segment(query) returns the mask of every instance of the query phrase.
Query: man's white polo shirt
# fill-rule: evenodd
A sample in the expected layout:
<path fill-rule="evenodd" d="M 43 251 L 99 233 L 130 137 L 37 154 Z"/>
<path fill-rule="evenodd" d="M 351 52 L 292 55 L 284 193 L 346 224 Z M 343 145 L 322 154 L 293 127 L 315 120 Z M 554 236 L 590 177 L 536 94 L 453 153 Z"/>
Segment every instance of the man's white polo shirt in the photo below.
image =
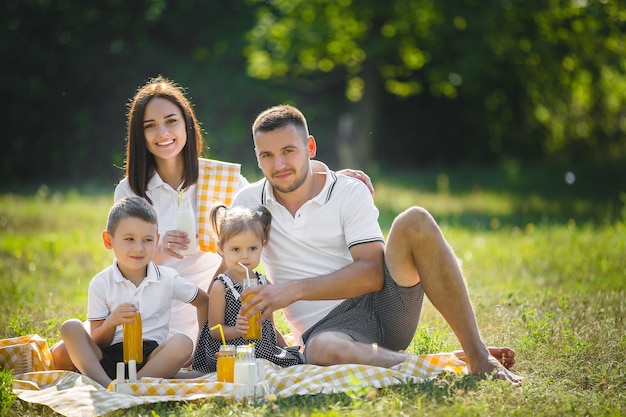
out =
<path fill-rule="evenodd" d="M 263 248 L 262 259 L 266 274 L 270 282 L 278 284 L 332 273 L 353 262 L 349 249 L 354 245 L 384 240 L 378 221 L 378 213 L 369 190 L 361 181 L 342 175 L 337 175 L 325 166 L 327 172 L 314 175 L 326 175 L 325 184 L 321 192 L 302 206 L 294 216 L 275 199 L 271 185 L 263 179 L 242 189 L 235 198 L 233 205 L 241 205 L 253 208 L 260 205 L 265 205 L 272 215 L 271 229 L 268 244 Z M 322 318 L 343 300 L 332 300 L 298 301 L 282 310 L 297 341 L 303 332 Z"/>
<path fill-rule="evenodd" d="M 142 320 L 142 331 L 144 340 L 153 340 L 160 344 L 164 342 L 168 335 L 172 300 L 177 300 L 188 303 L 194 300 L 198 293 L 198 287 L 182 278 L 174 269 L 157 265 L 151 261 L 147 267 L 147 275 L 137 287 L 130 281 L 123 277 L 117 265 L 117 260 L 112 265 L 97 274 L 92 280 L 89 286 L 88 297 L 88 321 L 105 320 L 120 304 L 138 301 Z M 111 345 L 122 341 L 122 326 L 118 325 Z"/>

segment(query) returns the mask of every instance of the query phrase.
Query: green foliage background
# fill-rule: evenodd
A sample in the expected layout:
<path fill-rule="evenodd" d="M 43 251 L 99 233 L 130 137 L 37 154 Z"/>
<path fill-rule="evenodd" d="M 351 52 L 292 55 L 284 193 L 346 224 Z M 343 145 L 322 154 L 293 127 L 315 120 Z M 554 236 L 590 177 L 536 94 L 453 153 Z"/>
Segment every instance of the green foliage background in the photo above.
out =
<path fill-rule="evenodd" d="M 598 186 L 625 189 L 626 129 L 626 48 L 623 35 L 626 31 L 626 10 L 619 0 L 533 1 L 509 0 L 486 1 L 378 0 L 242 0 L 226 1 L 158 0 L 78 2 L 67 0 L 6 0 L 0 14 L 1 85 L 6 109 L 0 172 L 5 184 L 47 181 L 79 182 L 91 179 L 111 186 L 119 179 L 124 162 L 125 106 L 137 87 L 153 75 L 164 74 L 187 88 L 206 131 L 210 156 L 255 166 L 247 132 L 256 113 L 281 101 L 301 106 L 320 145 L 320 157 L 334 166 L 345 164 L 370 170 L 392 166 L 399 169 L 445 164 L 496 165 L 512 160 L 528 161 L 566 172 L 584 170 Z M 353 128 L 343 143 L 338 125 L 347 119 Z"/>

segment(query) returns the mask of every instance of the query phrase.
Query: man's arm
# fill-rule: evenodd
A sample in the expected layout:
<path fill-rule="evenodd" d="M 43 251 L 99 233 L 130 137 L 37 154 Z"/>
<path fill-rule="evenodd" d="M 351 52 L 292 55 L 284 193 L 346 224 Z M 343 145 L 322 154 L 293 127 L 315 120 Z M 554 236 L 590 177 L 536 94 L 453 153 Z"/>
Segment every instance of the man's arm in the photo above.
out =
<path fill-rule="evenodd" d="M 250 292 L 255 293 L 254 297 L 248 299 L 242 306 L 242 311 L 247 311 L 248 318 L 263 308 L 267 308 L 262 315 L 261 320 L 271 317 L 273 312 L 301 300 L 326 300 L 352 298 L 368 293 L 381 290 L 384 279 L 383 252 L 384 248 L 383 242 L 373 242 L 355 245 L 350 248 L 353 262 L 342 268 L 329 274 L 294 281 L 289 283 L 255 287 L 245 290 L 242 294 L 242 300 Z"/>

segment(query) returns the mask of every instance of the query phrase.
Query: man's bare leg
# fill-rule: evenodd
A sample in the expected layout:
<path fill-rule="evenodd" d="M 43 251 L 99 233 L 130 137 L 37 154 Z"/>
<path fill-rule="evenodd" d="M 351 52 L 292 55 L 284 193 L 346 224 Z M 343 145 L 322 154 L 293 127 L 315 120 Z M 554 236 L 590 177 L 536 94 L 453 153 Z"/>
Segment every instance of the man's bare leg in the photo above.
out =
<path fill-rule="evenodd" d="M 384 367 L 388 368 L 401 363 L 408 357 L 409 353 L 393 351 L 373 344 L 359 343 L 346 334 L 336 332 L 326 332 L 315 336 L 308 341 L 306 353 L 307 363 L 323 366 L 328 366 L 338 364 L 361 364 Z M 515 352 L 509 348 L 489 347 L 488 350 L 494 358 L 500 359 L 507 369 L 515 363 Z M 462 350 L 452 352 L 461 360 L 467 361 L 466 355 Z"/>
<path fill-rule="evenodd" d="M 401 363 L 408 357 L 407 353 L 388 350 L 377 345 L 358 342 L 348 335 L 338 332 L 326 332 L 316 335 L 307 341 L 306 346 L 306 357 L 307 363 L 324 366 L 339 364 L 361 364 L 384 367 L 388 368 Z"/>
<path fill-rule="evenodd" d="M 461 344 L 471 374 L 491 374 L 497 378 L 519 383 L 522 379 L 506 369 L 489 351 L 482 339 L 479 332 L 464 280 L 455 255 L 443 236 L 436 222 L 426 210 L 418 207 L 412 207 L 399 215 L 394 221 L 390 230 L 385 250 L 385 260 L 391 275 L 398 285 L 408 287 L 421 282 L 426 295 L 435 308 L 439 311 L 450 326 Z"/>

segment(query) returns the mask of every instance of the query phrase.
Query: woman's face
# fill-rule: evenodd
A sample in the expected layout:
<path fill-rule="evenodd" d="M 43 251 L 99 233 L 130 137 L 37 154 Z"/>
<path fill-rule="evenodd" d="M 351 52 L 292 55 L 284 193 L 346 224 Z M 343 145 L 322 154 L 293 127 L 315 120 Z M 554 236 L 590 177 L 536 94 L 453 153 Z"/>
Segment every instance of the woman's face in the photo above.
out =
<path fill-rule="evenodd" d="M 153 154 L 157 160 L 166 160 L 176 157 L 180 154 L 186 143 L 187 139 L 187 134 L 185 121 L 181 112 L 177 105 L 167 99 L 156 97 L 148 102 L 145 109 L 143 124 L 144 134 L 148 151 Z"/>

